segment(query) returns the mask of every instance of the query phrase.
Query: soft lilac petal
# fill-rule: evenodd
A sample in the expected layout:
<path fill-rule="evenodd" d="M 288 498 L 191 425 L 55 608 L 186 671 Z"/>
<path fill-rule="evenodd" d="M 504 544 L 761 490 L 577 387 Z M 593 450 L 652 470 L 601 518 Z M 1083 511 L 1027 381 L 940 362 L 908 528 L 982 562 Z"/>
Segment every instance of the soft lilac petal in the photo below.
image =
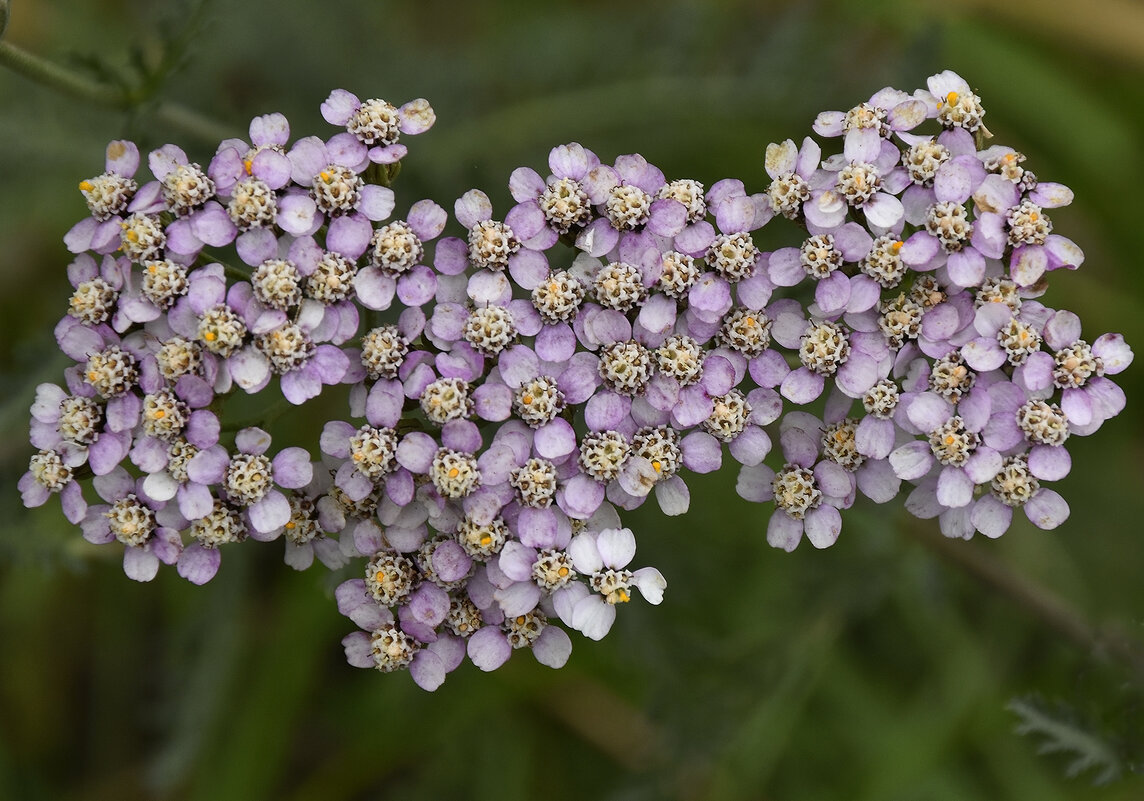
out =
<path fill-rule="evenodd" d="M 918 441 L 913 441 L 894 450 L 889 457 L 890 463 L 896 475 L 905 480 L 916 480 L 927 474 L 935 461 L 928 442 Z"/>
<path fill-rule="evenodd" d="M 1064 447 L 1057 446 L 1037 445 L 1032 448 L 1028 455 L 1028 466 L 1031 473 L 1039 479 L 1046 481 L 1058 481 L 1064 479 L 1069 473 L 1071 469 L 1071 457 Z"/>
<path fill-rule="evenodd" d="M 270 491 L 261 500 L 249 507 L 248 511 L 253 531 L 262 534 L 266 534 L 282 528 L 291 520 L 291 507 L 285 496 L 276 491 Z"/>
<path fill-rule="evenodd" d="M 211 580 L 217 572 L 221 561 L 220 552 L 213 548 L 208 549 L 196 542 L 185 549 L 179 557 L 177 563 L 177 571 L 179 575 L 196 585 L 201 585 Z"/>
<path fill-rule="evenodd" d="M 834 506 L 823 505 L 815 509 L 808 511 L 805 518 L 805 531 L 807 538 L 814 547 L 821 549 L 829 547 L 836 542 L 841 530 L 842 522 L 840 513 Z"/>
<path fill-rule="evenodd" d="M 767 542 L 772 546 L 788 552 L 794 551 L 802 537 L 804 527 L 803 521 L 792 518 L 783 511 L 775 510 L 770 517 L 767 528 Z M 820 531 L 820 535 L 829 533 L 830 518 L 825 518 L 823 522 L 825 531 Z"/>
<path fill-rule="evenodd" d="M 295 489 L 304 487 L 313 480 L 313 468 L 308 451 L 299 447 L 291 447 L 281 450 L 272 461 L 275 481 L 279 486 Z"/>
<path fill-rule="evenodd" d="M 997 538 L 1006 532 L 1011 524 L 1013 509 L 991 495 L 986 495 L 979 499 L 974 506 L 971 513 L 971 520 L 976 530 L 991 538 Z"/>
<path fill-rule="evenodd" d="M 963 469 L 953 466 L 945 466 L 938 477 L 937 490 L 937 499 L 944 506 L 951 508 L 959 508 L 967 505 L 972 501 L 974 484 Z"/>
<path fill-rule="evenodd" d="M 505 663 L 511 655 L 512 647 L 505 636 L 498 628 L 487 626 L 478 630 L 468 639 L 467 650 L 470 661 L 480 669 L 487 672 L 495 670 Z"/>
<path fill-rule="evenodd" d="M 802 405 L 811 402 L 820 396 L 825 386 L 824 376 L 812 372 L 805 367 L 800 367 L 787 375 L 783 380 L 780 387 L 780 391 L 783 396 L 794 403 Z"/>
<path fill-rule="evenodd" d="M 614 622 L 616 615 L 615 606 L 607 603 L 597 595 L 591 595 L 577 602 L 573 608 L 572 621 L 573 627 L 589 638 L 595 640 L 600 640 L 607 634 Z"/>
<path fill-rule="evenodd" d="M 566 632 L 560 627 L 550 625 L 546 626 L 532 646 L 532 652 L 538 662 L 550 668 L 559 669 L 566 664 L 572 649 L 571 641 Z"/>
<path fill-rule="evenodd" d="M 127 577 L 140 582 L 147 582 L 153 580 L 157 574 L 160 563 L 158 558 L 147 549 L 135 547 L 127 547 L 124 552 L 123 565 L 124 572 Z"/>
<path fill-rule="evenodd" d="M 1067 503 L 1062 496 L 1053 490 L 1042 487 L 1034 497 L 1026 503 L 1024 510 L 1029 520 L 1037 527 L 1046 530 L 1050 530 L 1059 526 L 1068 519 L 1070 511 Z"/>

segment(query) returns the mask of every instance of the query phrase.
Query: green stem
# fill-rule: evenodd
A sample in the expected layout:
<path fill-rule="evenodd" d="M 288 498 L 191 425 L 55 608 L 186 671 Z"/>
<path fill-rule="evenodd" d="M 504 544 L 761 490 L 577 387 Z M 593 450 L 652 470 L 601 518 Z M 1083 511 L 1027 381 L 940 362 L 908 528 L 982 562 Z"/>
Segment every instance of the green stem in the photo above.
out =
<path fill-rule="evenodd" d="M 74 71 L 4 41 L 0 41 L 0 64 L 33 81 L 68 95 L 121 111 L 127 111 L 138 105 L 139 100 L 133 93 L 92 80 Z M 204 142 L 213 144 L 227 138 L 241 135 L 241 131 L 220 123 L 180 104 L 158 101 L 151 112 L 155 119 Z M 0 25 L 4 21 L 0 14 Z"/>
<path fill-rule="evenodd" d="M 1139 641 L 1113 626 L 1096 626 L 1063 598 L 1029 578 L 1018 573 L 990 556 L 988 552 L 970 543 L 952 540 L 919 526 L 906 526 L 909 535 L 946 561 L 952 563 L 986 585 L 1002 593 L 1048 626 L 1090 653 L 1103 658 L 1111 657 L 1127 666 L 1139 684 L 1144 685 L 1144 648 Z"/>

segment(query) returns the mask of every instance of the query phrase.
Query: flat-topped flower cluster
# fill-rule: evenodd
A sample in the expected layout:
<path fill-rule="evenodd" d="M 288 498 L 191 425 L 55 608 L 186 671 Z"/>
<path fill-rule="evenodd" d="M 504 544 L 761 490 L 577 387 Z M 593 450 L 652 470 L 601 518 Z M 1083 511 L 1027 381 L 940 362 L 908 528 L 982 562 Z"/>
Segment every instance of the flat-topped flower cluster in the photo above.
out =
<path fill-rule="evenodd" d="M 408 668 L 420 686 L 434 690 L 465 658 L 490 671 L 527 646 L 544 665 L 562 666 L 572 647 L 564 626 L 599 640 L 635 593 L 658 605 L 667 582 L 655 567 L 630 568 L 637 542 L 619 516 L 654 495 L 664 514 L 683 514 L 691 502 L 684 474 L 714 472 L 733 459 L 742 498 L 773 503 L 765 536 L 775 547 L 830 546 L 859 493 L 880 504 L 902 496 L 910 513 L 937 518 L 948 537 L 1000 536 L 1018 508 L 1039 528 L 1053 528 L 1068 518 L 1068 505 L 1048 484 L 1070 472 L 1067 438 L 1093 433 L 1125 404 L 1112 379 L 1133 357 L 1118 333 L 1083 340 L 1079 318 L 1038 303 L 1048 271 L 1081 266 L 1081 249 L 1054 231 L 1048 211 L 1071 203 L 1071 190 L 1036 178 L 1013 148 L 989 145 L 980 101 L 961 77 L 944 71 L 912 94 L 886 88 L 848 111 L 820 113 L 813 131 L 842 150 L 828 156 L 812 137 L 765 148 L 766 186 L 751 194 L 741 180 L 672 179 L 637 154 L 606 163 L 576 142 L 551 150 L 547 174 L 520 167 L 508 180 L 515 204 L 498 216 L 487 194 L 473 188 L 446 209 L 429 199 L 399 204 L 388 184 L 407 148 L 399 139 L 429 130 L 436 116 L 424 99 L 397 106 L 336 90 L 321 108 L 338 133 L 294 141 L 280 113 L 253 119 L 247 140 L 224 140 L 205 169 L 172 144 L 148 154 L 152 181 L 136 181 L 141 155 L 130 141 L 110 143 L 104 172 L 79 184 L 91 214 L 66 235 L 74 295 L 55 332 L 60 348 L 74 360 L 63 385 L 40 385 L 32 411 L 33 458 L 19 486 L 28 507 L 59 493 L 65 515 L 94 543 L 120 542 L 128 576 L 149 581 L 164 562 L 198 585 L 215 576 L 224 544 L 282 538 L 288 565 L 304 570 L 316 557 L 331 569 L 361 559 L 361 573 L 337 588 L 338 608 L 361 628 L 342 640 L 350 664 L 387 671 Z M 271 449 L 271 434 L 259 427 L 227 429 L 226 397 L 275 387 L 289 404 L 301 405 L 332 385 L 349 385 L 348 419 L 326 422 L 314 448 Z M 779 216 L 793 222 L 793 246 L 761 253 L 751 233 Z M 818 415 L 801 409 L 822 398 Z"/>

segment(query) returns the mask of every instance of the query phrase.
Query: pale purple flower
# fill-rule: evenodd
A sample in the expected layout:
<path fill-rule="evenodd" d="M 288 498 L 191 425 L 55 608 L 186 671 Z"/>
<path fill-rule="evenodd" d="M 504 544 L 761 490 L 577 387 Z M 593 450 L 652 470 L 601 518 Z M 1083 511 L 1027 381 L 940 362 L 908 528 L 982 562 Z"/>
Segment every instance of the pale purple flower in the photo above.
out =
<path fill-rule="evenodd" d="M 82 465 L 87 457 L 82 448 L 69 443 L 60 442 L 55 448 L 43 448 L 31 458 L 29 468 L 18 481 L 17 485 L 24 507 L 31 508 L 42 506 L 52 494 L 59 494 L 65 518 L 74 523 L 80 523 L 88 512 L 81 485 L 75 480 L 74 469 Z"/>
<path fill-rule="evenodd" d="M 347 90 L 335 89 L 321 105 L 321 112 L 325 120 L 333 125 L 346 126 L 348 132 L 364 144 L 369 145 L 368 156 L 373 163 L 388 164 L 398 161 L 406 155 L 407 147 L 396 143 L 400 134 L 415 135 L 425 132 L 434 124 L 437 115 L 426 100 L 418 98 L 397 108 L 383 100 L 373 99 L 362 101 L 355 95 Z"/>
<path fill-rule="evenodd" d="M 157 573 L 160 563 L 171 564 L 176 562 L 182 552 L 182 542 L 177 530 L 184 522 L 177 515 L 172 519 L 163 515 L 164 503 L 147 496 L 142 479 L 132 479 L 121 466 L 111 472 L 96 479 L 93 483 L 98 495 L 108 503 L 90 506 L 82 523 L 84 538 L 95 544 L 107 544 L 117 539 L 125 545 L 123 564 L 125 575 L 137 581 L 151 581 Z"/>
<path fill-rule="evenodd" d="M 736 489 L 740 496 L 755 502 L 773 500 L 777 507 L 770 517 L 767 528 L 767 542 L 788 552 L 794 550 L 804 534 L 816 548 L 827 548 L 836 541 L 842 525 L 839 509 L 848 507 L 853 503 L 855 492 L 855 479 L 852 473 L 833 461 L 819 461 L 822 423 L 815 416 L 800 412 L 788 412 L 783 419 L 780 439 L 786 465 L 777 473 L 767 465 L 745 466 L 740 469 Z"/>
<path fill-rule="evenodd" d="M 615 251 L 623 236 L 645 229 L 659 236 L 672 237 L 679 233 L 687 222 L 687 208 L 675 198 L 658 197 L 666 182 L 663 173 L 638 153 L 618 157 L 614 166 L 595 165 L 582 180 L 582 185 L 591 203 L 597 207 L 600 216 L 588 224 L 577 236 L 577 247 L 596 258 Z"/>
<path fill-rule="evenodd" d="M 342 641 L 348 662 L 356 667 L 377 669 L 385 673 L 398 669 L 408 669 L 414 681 L 423 689 L 433 691 L 443 683 L 447 674 L 459 666 L 465 655 L 465 640 L 449 635 L 438 635 L 431 642 L 425 643 L 399 628 L 391 611 L 374 600 L 367 592 L 364 581 L 357 579 L 341 583 L 336 592 L 339 610 L 363 629 L 345 636 Z"/>
<path fill-rule="evenodd" d="M 369 265 L 359 270 L 355 282 L 356 294 L 362 305 L 369 309 L 384 310 L 390 308 L 395 296 L 406 307 L 423 306 L 435 297 L 437 289 L 437 279 L 434 270 L 426 264 L 424 245 L 440 235 L 447 221 L 447 212 L 433 201 L 425 199 L 413 204 L 405 220 L 396 220 L 374 231 L 366 241 L 367 245 Z"/>
<path fill-rule="evenodd" d="M 873 95 L 869 100 L 845 112 L 837 111 L 822 112 L 816 118 L 812 128 L 816 133 L 828 137 L 844 136 L 844 155 L 848 161 L 873 161 L 879 154 L 883 139 L 893 134 L 911 130 L 926 120 L 928 108 L 924 102 L 896 89 L 886 87 Z"/>
<path fill-rule="evenodd" d="M 258 428 L 252 427 L 239 430 L 235 440 L 237 453 L 231 455 L 220 445 L 211 446 L 192 457 L 187 466 L 188 476 L 198 484 L 216 485 L 236 507 L 244 509 L 255 539 L 273 539 L 290 519 L 291 511 L 287 497 L 274 486 L 294 489 L 304 487 L 312 481 L 313 471 L 308 454 L 303 448 L 291 447 L 281 450 L 272 460 L 264 456 L 271 443 L 270 435 Z"/>
<path fill-rule="evenodd" d="M 105 172 L 99 176 L 81 182 L 79 188 L 89 207 L 92 215 L 73 226 L 64 237 L 64 242 L 70 252 L 78 254 L 88 250 L 103 254 L 111 253 L 119 247 L 123 215 L 134 198 L 138 187 L 134 177 L 139 165 L 139 151 L 135 144 L 127 140 L 114 140 L 107 145 L 105 161 Z"/>
<path fill-rule="evenodd" d="M 286 146 L 289 140 L 290 130 L 288 119 L 278 112 L 253 118 L 249 126 L 249 143 L 240 139 L 227 139 L 220 143 L 208 168 L 208 173 L 214 182 L 219 195 L 230 198 L 236 183 L 250 177 L 262 180 L 271 190 L 280 190 L 291 181 L 292 166 L 286 155 Z"/>
<path fill-rule="evenodd" d="M 975 486 L 992 480 L 1001 468 L 1002 455 L 982 439 L 981 433 L 989 420 L 992 404 L 988 392 L 974 391 L 963 397 L 956 407 L 944 398 L 933 392 L 922 393 L 912 399 L 905 411 L 907 420 L 926 436 L 928 440 L 917 440 L 896 448 L 888 457 L 896 475 L 904 480 L 916 482 L 932 473 L 937 476 L 936 495 L 939 503 L 950 509 L 965 507 L 972 501 Z"/>
<path fill-rule="evenodd" d="M 359 238 L 372 221 L 376 222 L 388 218 L 394 207 L 394 193 L 390 188 L 365 183 L 359 174 L 370 164 L 366 146 L 349 133 L 336 134 L 327 142 L 312 136 L 297 141 L 287 154 L 292 166 L 292 180 L 300 189 L 288 189 L 278 202 L 278 225 L 286 232 L 296 236 L 312 235 L 329 217 L 334 238 L 340 235 L 336 228 L 349 227 L 354 233 L 347 238 Z M 345 216 L 350 222 L 334 227 L 333 220 Z"/>
<path fill-rule="evenodd" d="M 648 602 L 657 606 L 662 600 L 667 581 L 655 567 L 647 567 L 632 571 L 625 570 L 636 551 L 635 537 L 629 528 L 603 530 L 598 533 L 588 531 L 574 537 L 568 548 L 577 571 L 586 577 L 592 591 L 569 604 L 569 599 L 553 597 L 554 604 L 559 612 L 562 606 L 570 606 L 570 615 L 565 608 L 561 617 L 573 627 L 591 639 L 600 640 L 607 634 L 614 622 L 616 614 L 616 604 L 630 601 L 630 587 L 637 587 Z"/>
<path fill-rule="evenodd" d="M 545 217 L 547 230 L 521 242 L 525 247 L 536 250 L 546 250 L 554 245 L 559 234 L 585 226 L 592 218 L 592 201 L 585 190 L 585 184 L 591 171 L 600 165 L 599 158 L 576 142 L 552 148 L 548 159 L 550 175 L 543 179 L 538 172 L 528 167 L 519 167 L 510 175 L 509 188 L 514 199 L 519 203 L 535 203 Z"/>

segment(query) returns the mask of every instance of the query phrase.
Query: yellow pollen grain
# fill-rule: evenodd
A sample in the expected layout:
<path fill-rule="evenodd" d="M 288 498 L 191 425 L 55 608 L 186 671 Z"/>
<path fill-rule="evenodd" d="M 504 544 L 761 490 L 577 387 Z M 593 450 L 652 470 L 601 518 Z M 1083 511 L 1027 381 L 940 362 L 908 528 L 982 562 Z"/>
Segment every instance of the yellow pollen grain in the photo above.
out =
<path fill-rule="evenodd" d="M 560 567 L 557 572 L 560 577 L 566 577 L 570 572 L 567 567 Z"/>
<path fill-rule="evenodd" d="M 953 445 L 955 441 L 955 437 L 951 435 L 947 435 L 945 439 L 945 444 L 948 445 Z"/>
<path fill-rule="evenodd" d="M 352 455 L 352 459 L 356 462 L 360 462 L 364 458 L 364 454 L 360 452 L 354 452 Z"/>
<path fill-rule="evenodd" d="M 332 174 L 327 171 L 323 171 L 318 175 L 324 183 L 328 184 L 332 183 Z"/>
<path fill-rule="evenodd" d="M 522 404 L 526 405 L 530 405 L 533 401 L 533 395 L 525 393 L 522 397 Z"/>
<path fill-rule="evenodd" d="M 491 544 L 492 540 L 491 536 L 487 534 L 483 534 L 480 539 L 480 544 L 482 547 L 486 547 Z"/>
<path fill-rule="evenodd" d="M 158 267 L 156 264 L 150 264 L 152 265 L 148 265 L 148 271 L 152 274 L 153 274 L 157 273 Z"/>
<path fill-rule="evenodd" d="M 754 317 L 749 316 L 745 318 L 746 327 L 752 327 L 756 325 L 756 321 Z"/>
<path fill-rule="evenodd" d="M 252 175 L 252 159 L 245 159 L 243 162 L 244 169 L 247 175 Z"/>
<path fill-rule="evenodd" d="M 94 189 L 94 185 L 90 181 L 84 180 L 79 183 L 79 189 L 84 192 L 90 191 Z"/>
<path fill-rule="evenodd" d="M 522 615 L 515 618 L 515 623 L 519 626 L 523 626 L 526 621 L 526 617 Z"/>
<path fill-rule="evenodd" d="M 559 286 L 556 282 L 551 282 L 548 286 L 550 292 L 555 293 L 559 292 Z"/>
<path fill-rule="evenodd" d="M 653 460 L 652 463 L 653 469 L 658 473 L 662 472 L 662 465 L 661 461 L 657 460 Z"/>
<path fill-rule="evenodd" d="M 98 379 L 98 374 L 95 370 L 87 372 L 87 376 L 88 380 L 93 383 Z"/>
<path fill-rule="evenodd" d="M 892 250 L 896 253 L 903 247 L 904 241 L 895 241 L 891 246 Z"/>
<path fill-rule="evenodd" d="M 454 467 L 449 470 L 448 475 L 449 478 L 454 478 L 458 477 L 459 473 L 459 468 Z"/>
<path fill-rule="evenodd" d="M 1035 222 L 1039 219 L 1039 215 L 1035 212 L 1031 212 L 1030 217 L 1031 221 Z"/>
<path fill-rule="evenodd" d="M 619 603 L 626 603 L 630 601 L 630 596 L 628 592 L 623 589 L 619 589 L 616 593 Z"/>
<path fill-rule="evenodd" d="M 952 91 L 947 94 L 946 99 L 947 105 L 953 106 L 958 103 L 959 95 L 956 91 Z"/>
<path fill-rule="evenodd" d="M 293 520 L 286 522 L 285 527 L 287 529 L 292 529 L 296 528 L 296 524 Z"/>
<path fill-rule="evenodd" d="M 377 571 L 374 576 L 375 581 L 380 584 L 384 582 L 386 578 L 386 574 L 382 571 Z"/>
<path fill-rule="evenodd" d="M 216 340 L 217 336 L 214 331 L 208 331 L 204 333 L 203 338 L 208 342 L 212 342 Z"/>
<path fill-rule="evenodd" d="M 158 409 L 153 412 L 152 417 L 155 419 L 163 419 L 166 415 L 166 411 L 162 409 Z"/>
<path fill-rule="evenodd" d="M 134 230 L 127 230 L 125 234 L 125 238 L 132 242 L 138 242 L 139 238 L 138 233 Z"/>

